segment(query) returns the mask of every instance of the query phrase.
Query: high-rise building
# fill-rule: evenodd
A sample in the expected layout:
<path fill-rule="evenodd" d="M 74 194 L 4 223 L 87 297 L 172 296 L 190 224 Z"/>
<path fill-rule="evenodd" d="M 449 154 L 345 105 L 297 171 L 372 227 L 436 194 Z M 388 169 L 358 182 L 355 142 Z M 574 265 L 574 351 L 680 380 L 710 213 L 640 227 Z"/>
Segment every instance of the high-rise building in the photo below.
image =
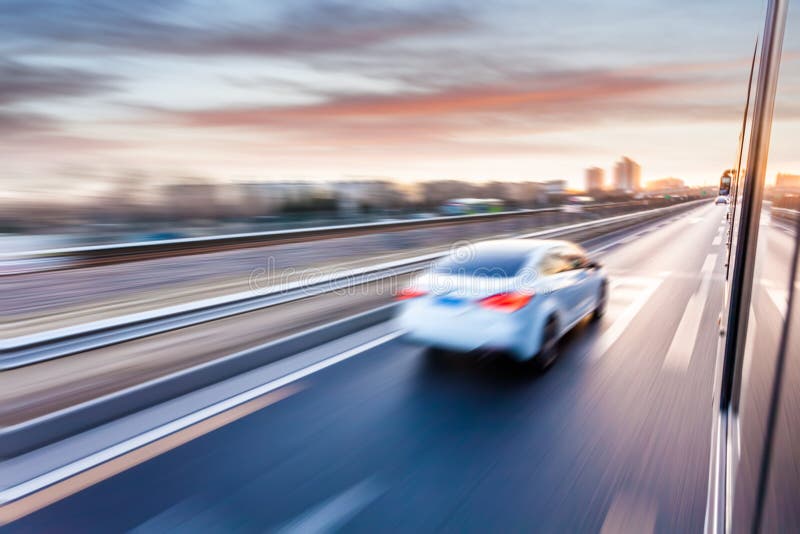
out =
<path fill-rule="evenodd" d="M 614 189 L 622 191 L 637 191 L 641 189 L 641 166 L 631 159 L 627 157 L 622 157 L 622 159 L 615 164 L 614 171 Z"/>
<path fill-rule="evenodd" d="M 589 192 L 599 191 L 603 189 L 604 183 L 604 169 L 597 167 L 592 167 L 587 169 L 586 170 L 585 176 L 586 184 L 586 191 Z"/>

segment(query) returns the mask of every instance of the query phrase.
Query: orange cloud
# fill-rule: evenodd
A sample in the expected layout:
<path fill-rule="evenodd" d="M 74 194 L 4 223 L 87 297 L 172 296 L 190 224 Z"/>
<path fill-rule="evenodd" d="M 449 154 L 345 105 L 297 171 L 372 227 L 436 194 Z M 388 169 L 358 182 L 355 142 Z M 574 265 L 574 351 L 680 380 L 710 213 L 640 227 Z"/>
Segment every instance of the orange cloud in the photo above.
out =
<path fill-rule="evenodd" d="M 585 75 L 568 75 L 556 80 L 545 78 L 540 87 L 526 88 L 523 83 L 520 87 L 500 86 L 469 88 L 454 88 L 434 93 L 373 97 L 345 97 L 314 105 L 283 107 L 255 107 L 166 112 L 165 114 L 183 124 L 194 126 L 263 126 L 290 121 L 320 120 L 342 118 L 346 119 L 412 117 L 431 117 L 451 115 L 464 115 L 488 112 L 508 112 L 538 110 L 544 112 L 559 111 L 578 104 L 600 104 L 604 101 L 624 96 L 634 96 L 675 86 L 675 82 L 654 77 L 632 77 L 601 73 Z"/>

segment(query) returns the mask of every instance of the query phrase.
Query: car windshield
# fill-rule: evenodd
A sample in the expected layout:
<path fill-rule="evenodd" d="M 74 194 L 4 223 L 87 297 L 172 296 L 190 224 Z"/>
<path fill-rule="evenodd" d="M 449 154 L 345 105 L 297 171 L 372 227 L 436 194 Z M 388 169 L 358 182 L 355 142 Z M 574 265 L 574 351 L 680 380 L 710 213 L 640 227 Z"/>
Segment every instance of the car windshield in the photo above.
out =
<path fill-rule="evenodd" d="M 528 255 L 518 250 L 501 250 L 497 249 L 485 250 L 476 250 L 471 247 L 457 250 L 447 258 L 436 265 L 434 271 L 438 273 L 485 278 L 509 278 L 517 276 L 526 263 Z"/>

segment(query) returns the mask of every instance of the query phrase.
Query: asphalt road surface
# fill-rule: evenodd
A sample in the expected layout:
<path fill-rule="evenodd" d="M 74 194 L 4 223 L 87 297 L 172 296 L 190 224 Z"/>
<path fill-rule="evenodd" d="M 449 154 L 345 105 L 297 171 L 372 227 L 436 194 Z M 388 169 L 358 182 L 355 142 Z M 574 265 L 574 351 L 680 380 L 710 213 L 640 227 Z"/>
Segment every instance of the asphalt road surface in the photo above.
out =
<path fill-rule="evenodd" d="M 712 409 L 711 402 L 725 257 L 723 230 L 725 207 L 708 205 L 638 232 L 604 251 L 603 259 L 612 281 L 608 312 L 599 324 L 583 323 L 564 341 L 562 356 L 545 375 L 531 375 L 494 358 L 472 356 L 443 364 L 430 360 L 423 349 L 392 338 L 300 380 L 278 398 L 169 447 L 153 457 L 130 458 L 128 468 L 6 526 L 9 531 L 267 532 L 382 531 L 701 532 L 704 518 Z"/>

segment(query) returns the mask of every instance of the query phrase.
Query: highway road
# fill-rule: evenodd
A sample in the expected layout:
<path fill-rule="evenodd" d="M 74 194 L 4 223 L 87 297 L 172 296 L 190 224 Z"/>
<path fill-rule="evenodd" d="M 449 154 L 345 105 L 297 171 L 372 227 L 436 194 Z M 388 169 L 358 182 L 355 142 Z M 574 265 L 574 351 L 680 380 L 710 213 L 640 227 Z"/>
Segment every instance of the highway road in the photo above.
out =
<path fill-rule="evenodd" d="M 177 255 L 73 269 L 22 273 L 3 277 L 4 305 L 2 312 L 5 320 L 0 325 L 0 337 L 14 337 L 198 300 L 247 291 L 270 284 L 287 282 L 326 272 L 336 272 L 436 251 L 446 251 L 451 244 L 462 240 L 525 233 L 556 225 L 596 219 L 638 210 L 646 206 L 613 205 L 575 213 L 552 211 L 517 215 L 467 224 L 455 224 L 445 219 L 439 226 L 415 227 L 392 231 L 365 230 L 332 238 L 315 237 L 301 242 L 278 243 L 252 248 L 212 251 L 201 254 Z M 651 201 L 650 209 L 663 203 Z M 2 260 L 0 256 L 0 276 L 2 276 Z"/>
<path fill-rule="evenodd" d="M 299 371 L 277 389 L 91 470 L 87 474 L 44 489 L 0 514 L 10 532 L 74 531 L 205 532 L 321 532 L 344 528 L 349 531 L 402 531 L 701 532 L 706 498 L 718 314 L 722 303 L 725 207 L 709 204 L 603 245 L 599 252 L 612 280 L 608 312 L 600 323 L 581 323 L 563 344 L 561 358 L 544 375 L 532 375 L 489 355 L 472 355 L 443 363 L 429 359 L 424 349 L 405 343 L 389 325 L 351 351 L 329 354 L 328 364 Z"/>
<path fill-rule="evenodd" d="M 230 315 L 223 319 L 214 313 L 206 314 L 203 322 L 179 328 L 172 324 L 166 332 L 157 330 L 123 342 L 111 335 L 110 346 L 85 344 L 78 338 L 74 353 L 67 358 L 44 359 L 0 373 L 0 428 L 15 425 L 72 406 L 192 367 L 223 358 L 234 353 L 309 330 L 391 302 L 393 292 L 407 284 L 407 275 L 394 275 L 372 283 L 359 276 L 346 276 L 343 281 L 351 286 L 347 291 L 334 291 L 332 286 L 322 285 L 321 290 L 328 288 L 327 292 L 313 296 L 303 291 L 285 303 L 267 306 L 263 302 L 252 311 Z M 614 231 L 587 230 L 587 234 L 570 234 L 590 247 L 606 247 L 649 223 L 640 222 Z M 300 275 L 297 282 L 318 280 L 319 273 L 312 270 L 310 279 L 290 269 L 287 273 Z M 376 268 L 388 259 L 384 256 L 372 257 L 367 265 Z M 406 256 L 419 258 L 421 250 L 412 248 L 403 252 Z M 305 336 L 309 347 L 323 342 L 312 336 Z M 306 258 L 313 257 L 315 245 L 309 245 Z M 256 294 L 251 290 L 237 296 L 251 298 Z M 478 236 L 486 232 L 472 228 L 470 232 Z M 444 250 L 463 240 L 449 241 Z M 283 283 L 275 283 L 271 287 L 276 290 Z M 0 441 L 0 455 L 6 450 Z M 202 299 L 192 304 L 198 305 L 208 300 Z M 38 318 L 47 323 L 48 315 Z M 679 211 L 693 208 L 678 206 Z M 275 295 L 278 300 L 282 298 L 279 290 Z M 345 275 L 340 269 L 334 274 Z M 135 262 L 146 267 L 147 262 Z M 102 332 L 101 338 L 105 338 L 108 332 Z M 25 359 L 25 350 L 19 354 Z"/>

